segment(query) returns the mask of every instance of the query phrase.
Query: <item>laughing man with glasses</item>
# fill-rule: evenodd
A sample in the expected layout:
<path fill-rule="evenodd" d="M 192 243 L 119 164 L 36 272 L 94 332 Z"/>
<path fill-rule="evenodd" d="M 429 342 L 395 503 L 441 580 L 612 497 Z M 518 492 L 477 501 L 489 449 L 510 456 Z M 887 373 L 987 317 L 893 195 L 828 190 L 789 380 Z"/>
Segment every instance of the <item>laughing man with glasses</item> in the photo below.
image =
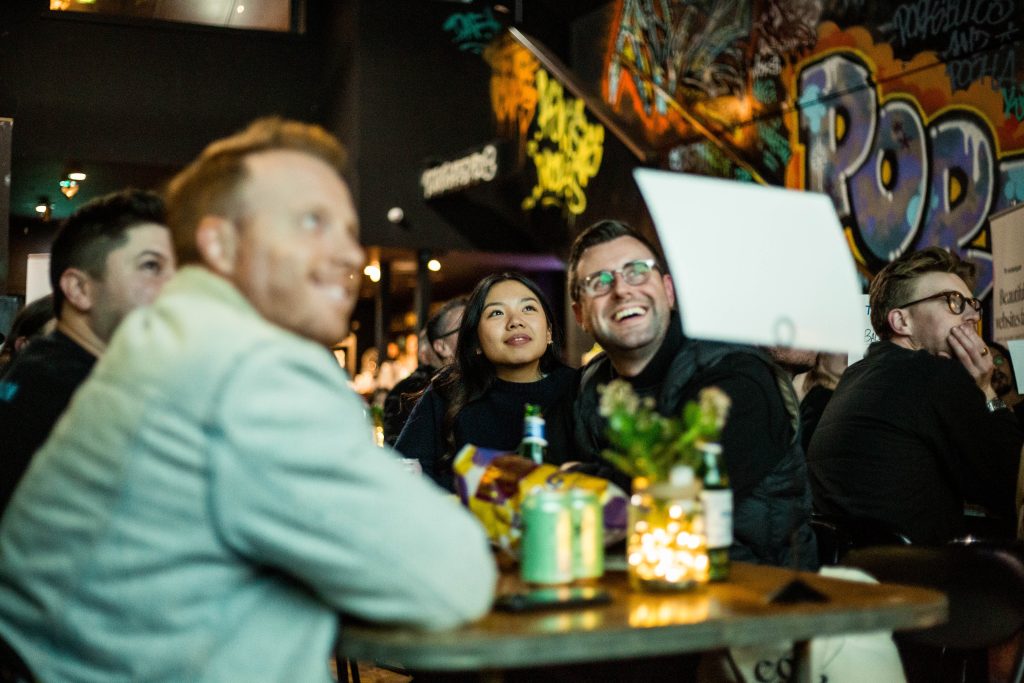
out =
<path fill-rule="evenodd" d="M 616 377 L 628 380 L 640 396 L 654 398 L 660 413 L 679 416 L 682 406 L 707 386 L 717 386 L 731 396 L 732 409 L 721 439 L 734 493 L 734 543 L 730 552 L 732 559 L 785 566 L 798 561 L 806 569 L 817 563 L 813 534 L 809 528 L 810 498 L 803 452 L 796 432 L 796 415 L 787 409 L 787 395 L 794 410 L 797 404 L 787 375 L 758 350 L 745 346 L 686 339 L 675 308 L 674 281 L 658 260 L 653 245 L 626 224 L 603 220 L 584 231 L 573 244 L 568 268 L 570 293 L 577 322 L 599 343 L 604 351 L 584 369 L 573 407 L 575 455 L 587 470 L 616 479 L 628 489 L 628 477 L 604 464 L 599 452 L 607 446 L 605 419 L 598 414 L 598 387 Z"/>
<path fill-rule="evenodd" d="M 1015 523 L 1014 494 L 1023 437 L 1017 421 L 992 389 L 993 362 L 989 349 L 977 332 L 981 306 L 964 280 L 974 269 L 943 249 L 932 247 L 900 257 L 877 274 L 870 288 L 871 323 L 880 340 L 870 346 L 864 359 L 847 369 L 809 444 L 808 457 L 815 507 L 820 512 L 878 520 L 891 525 L 917 543 L 941 543 L 965 533 L 964 503 L 979 504 L 1006 521 L 1006 533 L 1011 534 Z"/>

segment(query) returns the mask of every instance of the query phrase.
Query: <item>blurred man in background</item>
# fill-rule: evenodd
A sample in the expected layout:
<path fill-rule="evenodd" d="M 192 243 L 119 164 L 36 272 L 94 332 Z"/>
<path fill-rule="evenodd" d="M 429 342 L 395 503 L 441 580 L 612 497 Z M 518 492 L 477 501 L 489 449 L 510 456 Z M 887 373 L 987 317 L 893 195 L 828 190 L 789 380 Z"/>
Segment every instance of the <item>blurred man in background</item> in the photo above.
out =
<path fill-rule="evenodd" d="M 18 312 L 14 319 L 9 333 L 4 340 L 0 355 L 0 378 L 4 374 L 15 358 L 30 342 L 54 331 L 56 323 L 53 310 L 53 295 L 50 293 L 27 304 Z"/>
<path fill-rule="evenodd" d="M 815 506 L 819 512 L 884 522 L 916 543 L 937 545 L 965 533 L 964 504 L 980 504 L 1004 522 L 1008 536 L 1016 529 L 1015 488 L 1023 436 L 1016 419 L 992 387 L 993 363 L 990 351 L 976 331 L 982 303 L 973 297 L 965 279 L 973 275 L 971 266 L 937 246 L 896 258 L 876 275 L 870 287 L 871 323 L 880 340 L 870 345 L 864 358 L 847 368 L 823 414 L 809 446 L 808 460 Z"/>
<path fill-rule="evenodd" d="M 36 449 L 44 442 L 80 384 L 84 381 L 125 316 L 135 308 L 151 303 L 176 268 L 162 200 L 154 193 L 136 190 L 127 190 L 90 201 L 70 215 L 57 234 L 51 250 L 50 276 L 57 327 L 56 331 L 26 346 L 0 380 L 0 512 L 4 508 Z"/>
<path fill-rule="evenodd" d="M 410 375 L 396 384 L 387 395 L 383 404 L 384 438 L 388 445 L 394 445 L 414 406 L 436 372 L 452 360 L 458 341 L 458 332 L 467 299 L 462 297 L 446 301 L 435 314 L 429 318 L 419 336 L 418 351 L 419 365 Z"/>

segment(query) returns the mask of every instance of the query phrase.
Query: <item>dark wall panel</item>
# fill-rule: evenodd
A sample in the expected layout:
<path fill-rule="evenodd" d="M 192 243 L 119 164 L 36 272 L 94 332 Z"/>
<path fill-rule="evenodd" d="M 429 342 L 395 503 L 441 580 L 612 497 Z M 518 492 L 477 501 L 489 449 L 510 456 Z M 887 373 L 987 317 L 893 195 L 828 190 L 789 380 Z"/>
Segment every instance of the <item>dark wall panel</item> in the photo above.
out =
<path fill-rule="evenodd" d="M 143 22 L 126 23 L 72 14 L 48 13 L 45 1 L 0 2 L 0 116 L 14 117 L 18 123 L 13 142 L 12 194 L 20 200 L 12 207 L 15 213 L 25 213 L 40 193 L 56 194 L 58 177 L 38 188 L 26 186 L 34 164 L 51 161 L 56 175 L 63 160 L 177 167 L 194 157 L 209 141 L 240 128 L 257 116 L 274 114 L 314 121 L 321 120 L 322 31 L 328 28 L 321 20 L 320 2 L 311 0 L 310 33 L 304 36 Z"/>
<path fill-rule="evenodd" d="M 10 181 L 11 177 L 10 164 L 13 120 L 0 118 L 0 296 L 7 292 L 10 264 L 10 256 L 8 245 L 10 204 Z"/>
<path fill-rule="evenodd" d="M 429 158 L 447 158 L 494 137 L 488 90 L 489 68 L 479 54 L 458 49 L 443 28 L 447 19 L 461 8 L 458 4 L 412 0 L 397 0 L 389 3 L 369 2 L 360 3 L 357 59 L 358 83 L 355 91 L 358 110 L 357 148 L 359 184 L 358 202 L 366 241 L 387 246 L 419 247 L 445 245 L 455 249 L 474 246 L 422 200 L 419 175 Z M 388 208 L 399 206 L 406 212 L 406 226 L 397 226 L 386 221 Z M 484 224 L 460 227 L 485 232 L 494 228 Z"/>

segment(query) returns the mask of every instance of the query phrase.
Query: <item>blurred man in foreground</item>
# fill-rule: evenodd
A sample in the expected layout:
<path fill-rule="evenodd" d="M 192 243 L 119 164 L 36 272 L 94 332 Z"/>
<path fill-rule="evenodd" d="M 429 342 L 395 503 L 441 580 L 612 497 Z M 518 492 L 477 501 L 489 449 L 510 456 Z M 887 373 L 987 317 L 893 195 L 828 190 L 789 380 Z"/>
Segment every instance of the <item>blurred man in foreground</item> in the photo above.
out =
<path fill-rule="evenodd" d="M 36 449 L 46 440 L 58 419 L 107 346 L 118 324 L 135 308 L 151 303 L 176 268 L 162 200 L 154 193 L 129 189 L 90 201 L 68 216 L 51 248 L 50 277 L 57 331 L 33 342 L 20 353 L 0 381 L 0 513 L 4 509 Z"/>
<path fill-rule="evenodd" d="M 1015 527 L 1014 494 L 1023 436 L 1014 416 L 992 388 L 993 362 L 988 348 L 976 331 L 981 305 L 965 282 L 971 267 L 941 248 L 932 247 L 900 257 L 877 273 L 870 287 L 871 323 L 880 340 L 870 346 L 864 359 L 850 366 L 842 376 L 811 441 L 808 456 L 815 507 L 822 512 L 886 522 L 918 544 L 942 543 L 965 532 L 963 511 L 966 502 L 982 504 L 1005 521 L 1008 535 Z"/>
<path fill-rule="evenodd" d="M 171 182 L 168 197 L 169 219 L 182 268 L 153 306 L 128 318 L 19 489 L 0 528 L 0 632 L 42 680 L 235 681 L 329 681 L 328 659 L 337 636 L 339 611 L 370 620 L 447 627 L 484 614 L 491 601 L 496 572 L 481 529 L 469 513 L 447 500 L 427 481 L 405 473 L 396 458 L 374 446 L 360 399 L 347 387 L 328 348 L 347 334 L 363 259 L 349 189 L 340 176 L 343 152 L 337 141 L 319 127 L 269 118 L 210 146 Z"/>

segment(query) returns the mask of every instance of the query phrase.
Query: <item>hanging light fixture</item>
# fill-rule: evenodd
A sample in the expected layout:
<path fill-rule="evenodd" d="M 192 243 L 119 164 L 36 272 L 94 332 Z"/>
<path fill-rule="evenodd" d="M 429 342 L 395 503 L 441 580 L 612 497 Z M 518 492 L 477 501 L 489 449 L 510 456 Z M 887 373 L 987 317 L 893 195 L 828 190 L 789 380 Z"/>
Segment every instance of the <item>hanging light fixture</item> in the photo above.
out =
<path fill-rule="evenodd" d="M 67 199 L 71 199 L 76 195 L 80 188 L 79 184 L 86 179 L 87 175 L 83 170 L 81 164 L 75 160 L 70 160 L 65 163 L 62 179 L 59 182 L 59 188 L 61 192 Z"/>
<path fill-rule="evenodd" d="M 79 189 L 79 185 L 77 181 L 72 179 L 66 179 L 59 182 L 60 192 L 68 199 L 70 199 L 76 195 Z"/>
<path fill-rule="evenodd" d="M 36 213 L 45 221 L 50 220 L 52 210 L 52 206 L 48 197 L 44 196 L 40 196 L 35 207 Z"/>
<path fill-rule="evenodd" d="M 364 267 L 364 273 L 373 283 L 379 282 L 381 278 L 381 270 L 379 262 L 371 262 Z"/>

